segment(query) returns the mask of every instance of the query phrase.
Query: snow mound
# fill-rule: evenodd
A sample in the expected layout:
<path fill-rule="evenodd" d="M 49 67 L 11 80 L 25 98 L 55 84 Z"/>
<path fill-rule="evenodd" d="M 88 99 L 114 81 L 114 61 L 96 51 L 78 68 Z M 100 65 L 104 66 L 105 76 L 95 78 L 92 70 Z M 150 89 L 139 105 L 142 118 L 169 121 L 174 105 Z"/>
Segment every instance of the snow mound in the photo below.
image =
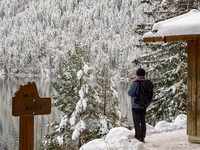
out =
<path fill-rule="evenodd" d="M 162 132 L 159 130 L 158 130 L 152 126 L 148 124 L 146 124 L 147 129 L 146 134 L 147 135 L 158 133 Z M 134 130 L 134 129 L 133 128 L 133 130 Z"/>
<path fill-rule="evenodd" d="M 181 129 L 187 128 L 186 127 L 187 116 L 183 114 L 180 115 L 178 115 L 175 120 L 174 123 L 169 123 L 165 121 L 161 121 L 156 124 L 155 129 L 162 131 L 160 132 L 165 131 L 169 131 Z"/>
<path fill-rule="evenodd" d="M 106 139 L 111 140 L 121 138 L 119 139 L 127 140 L 127 141 L 134 138 L 134 132 L 133 132 L 126 128 L 122 127 L 118 127 L 111 129 L 108 134 Z"/>
<path fill-rule="evenodd" d="M 129 129 L 122 127 L 118 127 L 111 129 L 108 134 L 106 138 L 104 139 L 96 139 L 89 142 L 81 147 L 80 150 L 95 150 L 99 149 L 103 150 L 107 150 L 111 149 L 116 150 L 145 150 L 143 143 L 139 142 L 138 140 L 134 139 L 134 132 L 129 130 Z"/>
<path fill-rule="evenodd" d="M 140 142 L 137 141 L 139 140 L 132 140 L 135 142 L 124 141 L 120 141 L 119 143 L 116 141 L 110 141 L 106 139 L 97 139 L 93 140 L 84 145 L 79 149 L 82 150 L 148 150 L 144 148 L 144 143 Z"/>
<path fill-rule="evenodd" d="M 183 114 L 181 114 L 177 116 L 174 123 L 177 124 L 179 124 L 183 126 L 186 126 L 187 120 L 187 116 Z"/>
<path fill-rule="evenodd" d="M 87 143 L 80 148 L 80 150 L 99 150 L 97 149 L 104 150 L 148 150 L 148 148 L 146 148 L 144 143 L 140 142 L 134 138 L 135 132 L 134 128 L 132 131 L 126 128 L 122 127 L 117 127 L 112 129 L 111 129 L 107 135 L 106 138 L 102 139 L 95 139 Z M 157 123 L 155 127 L 151 126 L 152 125 L 147 124 L 147 140 L 149 135 L 150 136 L 151 136 L 155 134 L 162 134 L 162 132 L 169 131 L 171 131 L 181 129 L 185 129 L 186 127 L 186 122 L 187 118 L 186 115 L 178 115 L 173 123 L 169 123 L 165 121 L 161 121 Z"/>
<path fill-rule="evenodd" d="M 155 127 L 155 129 L 162 131 L 160 132 L 167 131 L 171 131 L 175 129 L 181 129 L 181 125 L 180 125 L 173 123 L 169 123 L 165 121 L 161 121 L 157 123 Z"/>
<path fill-rule="evenodd" d="M 137 142 L 134 146 L 133 150 L 147 150 L 144 146 L 144 144 L 140 142 Z"/>
<path fill-rule="evenodd" d="M 90 150 L 101 149 L 105 149 L 107 144 L 107 142 L 103 139 L 96 139 L 94 140 L 93 140 L 84 145 L 79 149 L 82 150 Z"/>

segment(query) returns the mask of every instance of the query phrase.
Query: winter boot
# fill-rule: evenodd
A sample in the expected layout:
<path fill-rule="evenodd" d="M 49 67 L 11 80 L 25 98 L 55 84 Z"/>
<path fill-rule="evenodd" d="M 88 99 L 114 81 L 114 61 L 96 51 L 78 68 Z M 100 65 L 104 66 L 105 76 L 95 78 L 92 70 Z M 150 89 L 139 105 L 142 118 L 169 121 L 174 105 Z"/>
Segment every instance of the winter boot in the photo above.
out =
<path fill-rule="evenodd" d="M 144 143 L 145 143 L 145 139 L 144 138 L 140 138 L 140 141 Z"/>

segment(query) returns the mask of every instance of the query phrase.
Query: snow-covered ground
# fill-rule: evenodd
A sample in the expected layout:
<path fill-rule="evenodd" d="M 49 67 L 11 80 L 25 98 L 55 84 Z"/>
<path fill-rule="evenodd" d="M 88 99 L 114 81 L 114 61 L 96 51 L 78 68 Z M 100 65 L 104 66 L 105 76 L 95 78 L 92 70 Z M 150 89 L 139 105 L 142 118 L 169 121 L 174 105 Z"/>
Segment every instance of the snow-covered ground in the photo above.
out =
<path fill-rule="evenodd" d="M 186 133 L 186 119 L 187 121 L 186 115 L 181 115 L 177 116 L 177 117 L 173 123 L 169 123 L 165 121 L 161 121 L 157 123 L 155 127 L 153 127 L 147 124 L 147 135 L 145 141 L 145 143 L 140 142 L 134 138 L 134 128 L 132 131 L 127 129 L 123 127 L 119 127 L 111 129 L 105 139 L 96 139 L 89 142 L 81 147 L 80 150 L 195 150 L 200 149 L 200 144 L 195 144 L 188 142 L 188 137 Z"/>

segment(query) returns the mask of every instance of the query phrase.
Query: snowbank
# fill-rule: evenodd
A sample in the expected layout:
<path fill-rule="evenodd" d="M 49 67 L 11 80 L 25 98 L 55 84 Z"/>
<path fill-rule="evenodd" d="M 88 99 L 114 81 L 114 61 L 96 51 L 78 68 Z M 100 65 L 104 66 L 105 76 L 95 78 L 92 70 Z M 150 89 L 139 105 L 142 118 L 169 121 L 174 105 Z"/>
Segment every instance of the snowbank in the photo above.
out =
<path fill-rule="evenodd" d="M 144 143 L 140 142 L 134 138 L 135 132 L 134 128 L 132 131 L 131 131 L 126 128 L 122 127 L 119 127 L 111 129 L 105 139 L 96 139 L 89 142 L 81 147 L 80 150 L 125 150 L 148 150 L 148 148 L 146 148 Z M 177 116 L 174 122 L 173 123 L 169 123 L 165 121 L 161 121 L 157 123 L 155 127 L 152 126 L 147 124 L 147 136 L 148 136 L 160 133 L 161 134 L 164 132 L 168 131 L 172 131 L 186 128 L 186 119 L 187 121 L 186 115 L 180 114 L 182 115 Z"/>

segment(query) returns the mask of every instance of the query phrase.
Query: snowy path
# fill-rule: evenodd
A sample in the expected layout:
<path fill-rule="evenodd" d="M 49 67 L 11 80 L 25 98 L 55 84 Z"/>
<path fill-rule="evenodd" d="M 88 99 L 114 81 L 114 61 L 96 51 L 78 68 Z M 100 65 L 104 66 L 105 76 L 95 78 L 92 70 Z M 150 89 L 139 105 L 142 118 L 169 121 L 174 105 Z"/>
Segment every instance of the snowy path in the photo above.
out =
<path fill-rule="evenodd" d="M 135 134 L 135 130 L 130 130 L 126 128 L 122 127 L 117 127 L 110 130 L 105 139 L 95 139 L 89 142 L 81 147 L 80 150 L 200 150 L 200 144 L 196 144 L 188 142 L 188 137 L 186 133 L 186 115 L 181 114 L 177 116 L 173 123 L 169 123 L 165 121 L 161 121 L 157 123 L 155 127 L 152 126 L 147 124 L 147 135 L 145 139 L 145 143 L 140 142 L 134 138 Z"/>
<path fill-rule="evenodd" d="M 180 130 L 176 130 L 169 132 L 164 132 L 150 135 L 146 137 L 146 143 L 144 145 L 145 148 L 151 150 L 198 150 L 196 149 L 200 150 L 200 144 L 196 144 L 190 143 L 188 141 L 188 136 L 186 134 L 186 129 L 182 129 Z"/>

